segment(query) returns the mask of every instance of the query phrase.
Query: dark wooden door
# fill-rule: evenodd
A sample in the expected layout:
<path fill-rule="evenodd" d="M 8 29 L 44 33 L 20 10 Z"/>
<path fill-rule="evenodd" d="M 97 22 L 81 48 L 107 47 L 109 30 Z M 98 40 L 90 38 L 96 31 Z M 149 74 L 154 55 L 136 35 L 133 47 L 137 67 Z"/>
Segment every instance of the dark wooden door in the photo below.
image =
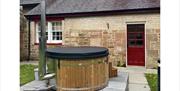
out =
<path fill-rule="evenodd" d="M 127 27 L 127 60 L 128 65 L 141 66 L 145 66 L 145 42 L 144 29 L 144 27 L 145 29 L 144 24 L 128 24 Z"/>

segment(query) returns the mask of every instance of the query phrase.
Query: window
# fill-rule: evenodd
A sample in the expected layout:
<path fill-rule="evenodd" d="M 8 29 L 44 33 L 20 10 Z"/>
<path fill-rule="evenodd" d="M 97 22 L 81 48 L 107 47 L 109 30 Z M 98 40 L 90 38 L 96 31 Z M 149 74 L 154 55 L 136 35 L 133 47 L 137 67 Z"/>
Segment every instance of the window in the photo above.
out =
<path fill-rule="evenodd" d="M 63 31 L 62 25 L 62 21 L 50 21 L 52 22 L 47 22 L 46 25 L 46 33 L 47 43 L 62 43 L 62 29 Z M 40 22 L 37 22 L 36 25 L 36 42 L 39 43 L 40 31 Z"/>
<path fill-rule="evenodd" d="M 128 46 L 131 47 L 143 47 L 144 45 L 144 24 L 128 24 L 127 27 L 128 33 L 127 31 L 127 36 Z"/>

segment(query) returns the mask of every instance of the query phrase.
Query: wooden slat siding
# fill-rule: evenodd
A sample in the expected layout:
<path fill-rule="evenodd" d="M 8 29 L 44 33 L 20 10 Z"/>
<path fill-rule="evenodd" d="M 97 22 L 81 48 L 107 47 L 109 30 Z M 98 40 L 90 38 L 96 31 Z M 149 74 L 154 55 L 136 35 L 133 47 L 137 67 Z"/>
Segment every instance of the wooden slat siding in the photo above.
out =
<path fill-rule="evenodd" d="M 91 65 L 89 70 L 90 70 L 89 74 L 91 79 L 89 79 L 90 81 L 90 86 L 89 87 L 93 85 L 93 80 L 94 76 L 90 74 L 93 74 L 93 65 Z M 91 63 L 93 63 L 93 60 L 91 60 Z M 93 90 L 92 87 L 91 90 Z"/>
<path fill-rule="evenodd" d="M 98 63 L 97 67 L 99 71 L 98 72 L 98 85 L 100 85 L 102 78 L 103 80 L 102 75 L 103 75 L 105 74 L 101 74 L 101 71 L 103 71 L 102 68 L 101 64 L 103 63 Z"/>
<path fill-rule="evenodd" d="M 94 81 L 93 87 L 97 86 L 97 79 L 98 81 L 97 77 L 98 79 L 97 74 L 98 72 L 97 65 L 94 65 L 93 72 L 94 72 L 94 76 L 93 81 L 94 79 L 93 83 Z"/>
<path fill-rule="evenodd" d="M 62 66 L 61 65 L 60 74 L 61 72 L 60 78 L 61 76 L 62 83 L 59 83 L 63 85 L 60 87 L 66 87 L 66 82 L 65 84 L 66 76 L 67 75 L 69 74 L 63 74 L 65 73 L 64 70 L 65 72 L 65 68 L 67 72 L 68 70 L 69 69 L 64 67 Z M 62 62 L 61 60 L 62 63 L 59 65 L 63 64 L 63 60 Z M 62 73 L 61 71 L 62 69 Z M 67 81 L 68 81 L 68 80 L 67 79 Z"/>
<path fill-rule="evenodd" d="M 82 87 L 82 78 L 83 80 L 82 76 L 83 78 L 82 73 L 82 68 L 78 67 L 77 66 L 78 70 L 77 68 L 78 73 L 75 73 L 78 79 L 79 80 L 76 79 L 77 84 L 75 88 L 77 87 L 79 87 L 77 88 Z M 82 75 L 79 75 L 80 74 Z"/>
<path fill-rule="evenodd" d="M 57 80 L 58 79 L 59 79 L 59 74 L 58 61 L 60 60 L 56 61 L 56 80 L 56 84 L 57 84 L 61 83 L 59 82 L 60 80 Z"/>
<path fill-rule="evenodd" d="M 71 87 L 73 87 L 73 82 L 71 81 L 74 81 L 71 76 L 72 76 L 71 72 L 72 74 L 71 68 L 72 67 L 68 66 L 68 71 L 65 72 L 68 73 L 66 80 L 69 80 L 65 82 L 67 83 L 66 88 Z M 68 65 L 71 64 L 71 63 L 72 62 L 68 61 Z"/>
<path fill-rule="evenodd" d="M 68 90 L 62 90 L 66 88 L 68 89 L 72 89 L 88 88 L 87 90 L 81 90 L 84 91 L 94 91 L 100 89 L 104 87 L 104 85 L 109 77 L 108 76 L 108 65 L 109 64 L 105 63 L 105 58 L 98 58 L 98 59 L 94 59 L 90 60 L 90 59 L 86 61 L 82 60 L 76 61 L 78 60 L 73 61 L 75 60 L 70 61 L 62 60 L 61 59 L 60 68 L 59 70 L 57 66 L 57 88 L 58 86 L 57 91 L 70 91 Z M 83 65 L 79 66 L 80 62 Z M 100 63 L 97 61 L 98 60 L 100 61 Z M 94 87 L 96 88 L 93 88 Z"/>
<path fill-rule="evenodd" d="M 76 85 L 75 81 L 76 83 L 78 78 L 75 78 L 74 75 L 79 74 L 78 72 L 74 74 L 74 70 L 72 69 L 77 69 L 69 66 L 69 70 L 70 69 L 68 73 L 69 73 L 69 75 L 67 79 L 70 78 L 68 82 L 68 84 L 71 84 L 69 85 L 71 86 L 67 85 L 67 89 L 69 87 L 75 88 L 76 86 Z M 73 62 L 69 61 L 69 65 L 73 64 L 71 63 Z M 79 71 L 78 68 L 77 70 Z M 75 82 L 72 82 L 73 81 Z"/>
<path fill-rule="evenodd" d="M 104 65 L 102 65 L 105 70 L 104 71 L 102 74 L 103 74 L 103 77 L 102 82 L 105 83 L 106 77 L 106 70 L 105 72 L 106 68 L 106 63 L 104 61 Z"/>
<path fill-rule="evenodd" d="M 71 67 L 68 66 L 68 70 L 67 70 L 65 68 L 64 73 L 65 74 L 66 74 L 67 74 L 65 82 L 66 82 L 66 88 L 71 87 L 72 87 L 72 83 L 70 81 L 74 80 L 69 76 L 71 76 L 70 72 L 71 74 Z M 69 65 L 69 60 L 68 63 Z M 66 70 L 66 73 L 65 72 L 65 70 Z"/>
<path fill-rule="evenodd" d="M 91 67 L 90 65 L 87 69 L 87 73 L 89 73 L 87 75 L 88 87 L 90 87 L 92 83 L 91 81 L 92 77 L 91 72 Z M 89 74 L 90 80 L 88 77 Z"/>
<path fill-rule="evenodd" d="M 56 63 L 56 67 L 57 71 L 55 72 L 57 72 L 56 77 L 56 85 L 59 84 L 59 86 L 57 86 L 57 88 L 61 86 L 60 81 L 61 81 L 60 78 L 60 71 L 59 73 L 60 69 L 58 66 L 58 61 L 60 61 L 59 59 Z M 58 88 L 57 91 L 59 91 Z"/>
<path fill-rule="evenodd" d="M 91 86 L 94 86 L 94 81 L 93 78 L 94 80 L 94 75 L 93 76 L 92 74 L 94 74 L 94 66 L 95 65 L 92 65 L 91 70 L 90 69 L 91 73 Z M 91 90 L 93 91 L 93 87 Z M 93 61 L 92 59 L 92 63 L 93 64 Z"/>
<path fill-rule="evenodd" d="M 79 73 L 78 75 L 78 70 L 79 69 L 75 70 L 74 71 L 75 74 L 73 74 L 74 76 L 74 83 L 76 87 L 78 84 L 78 77 Z"/>
<path fill-rule="evenodd" d="M 64 71 L 64 69 L 61 65 L 60 67 L 60 71 L 59 69 L 60 77 L 59 75 L 60 79 L 60 83 L 58 84 L 62 85 L 59 87 L 66 87 L 63 85 L 66 85 L 63 80 L 65 80 L 65 76 L 66 74 L 63 75 Z M 60 64 L 63 64 L 62 60 Z"/>
<path fill-rule="evenodd" d="M 108 74 L 107 76 L 106 74 L 106 78 L 107 80 L 106 81 L 110 80 L 109 79 L 109 64 L 108 62 L 106 65 L 106 68 L 108 71 L 105 72 Z"/>
<path fill-rule="evenodd" d="M 86 74 L 85 76 L 86 73 L 85 66 L 83 66 L 82 75 L 83 73 L 83 81 L 82 79 L 83 83 L 83 87 L 86 87 Z"/>
<path fill-rule="evenodd" d="M 104 65 L 104 63 L 100 63 L 102 64 L 99 64 L 99 72 L 100 78 L 99 76 L 100 81 L 99 79 L 99 84 L 104 82 L 102 82 L 104 74 L 101 73 L 105 70 L 102 69 L 104 69 L 102 65 Z"/>
<path fill-rule="evenodd" d="M 101 77 L 100 83 L 104 83 L 105 77 L 104 79 L 105 74 L 105 70 L 102 69 L 105 69 L 105 63 L 103 62 L 104 63 L 99 65 L 101 66 L 100 74 L 102 74 Z"/>

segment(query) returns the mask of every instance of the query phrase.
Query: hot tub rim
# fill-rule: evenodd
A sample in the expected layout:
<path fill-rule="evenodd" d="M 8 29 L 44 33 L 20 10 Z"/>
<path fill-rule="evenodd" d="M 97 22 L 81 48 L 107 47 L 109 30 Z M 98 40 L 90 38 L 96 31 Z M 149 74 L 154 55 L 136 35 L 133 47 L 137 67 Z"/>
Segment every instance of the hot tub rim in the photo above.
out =
<path fill-rule="evenodd" d="M 48 48 L 46 51 L 46 57 L 54 59 L 60 59 L 58 60 L 63 59 L 91 59 L 96 58 L 105 57 L 109 55 L 109 50 L 107 48 L 103 47 L 82 47 L 83 48 L 95 48 L 93 49 L 101 48 L 98 50 L 93 50 L 92 52 L 92 50 L 89 52 L 77 53 L 79 52 L 75 53 L 76 51 L 71 52 L 73 53 L 58 52 L 57 50 L 55 51 L 51 51 L 54 49 L 56 48 L 53 48 Z M 69 49 L 74 48 L 80 49 L 81 47 L 55 47 L 57 48 L 55 49 L 60 48 L 71 48 Z"/>

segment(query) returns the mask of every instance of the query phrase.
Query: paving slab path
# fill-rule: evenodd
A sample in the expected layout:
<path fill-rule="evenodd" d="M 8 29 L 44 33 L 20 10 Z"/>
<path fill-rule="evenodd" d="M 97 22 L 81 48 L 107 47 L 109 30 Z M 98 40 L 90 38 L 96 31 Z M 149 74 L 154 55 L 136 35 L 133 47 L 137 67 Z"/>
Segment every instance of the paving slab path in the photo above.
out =
<path fill-rule="evenodd" d="M 132 66 L 134 67 L 128 67 L 124 68 L 122 67 L 118 67 L 118 70 L 122 72 L 128 72 L 129 74 L 129 91 L 151 91 L 146 78 L 145 75 L 145 73 L 153 73 L 157 74 L 157 70 L 153 69 L 147 69 L 143 67 L 138 67 Z"/>

